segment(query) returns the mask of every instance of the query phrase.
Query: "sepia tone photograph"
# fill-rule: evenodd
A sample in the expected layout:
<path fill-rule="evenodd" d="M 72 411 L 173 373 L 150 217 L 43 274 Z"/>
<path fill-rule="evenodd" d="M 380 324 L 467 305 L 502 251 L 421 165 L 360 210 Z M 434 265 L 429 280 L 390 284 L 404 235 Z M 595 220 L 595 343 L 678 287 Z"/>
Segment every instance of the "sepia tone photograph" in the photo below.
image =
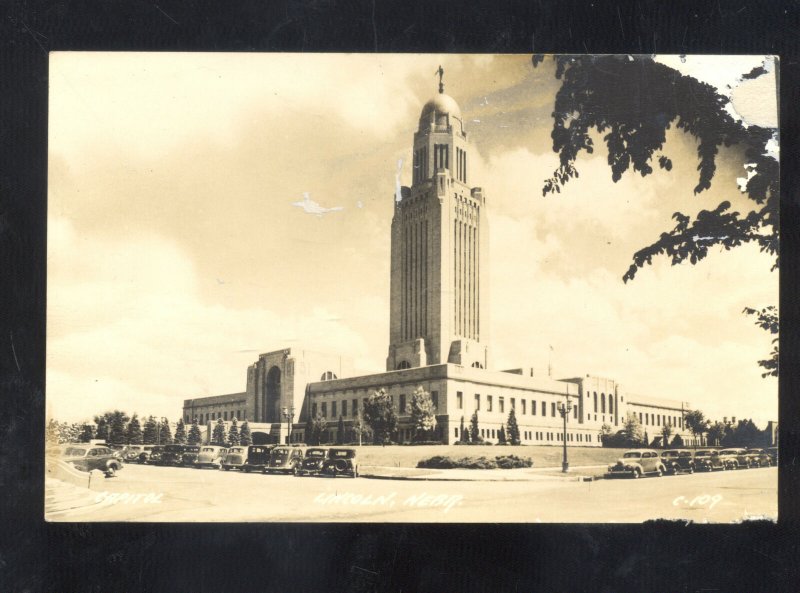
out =
<path fill-rule="evenodd" d="M 636 523 L 656 519 L 727 523 L 777 518 L 779 173 L 776 56 L 141 53 L 54 52 L 50 55 L 48 137 L 46 457 L 44 515 L 47 521 L 245 522 Z"/>

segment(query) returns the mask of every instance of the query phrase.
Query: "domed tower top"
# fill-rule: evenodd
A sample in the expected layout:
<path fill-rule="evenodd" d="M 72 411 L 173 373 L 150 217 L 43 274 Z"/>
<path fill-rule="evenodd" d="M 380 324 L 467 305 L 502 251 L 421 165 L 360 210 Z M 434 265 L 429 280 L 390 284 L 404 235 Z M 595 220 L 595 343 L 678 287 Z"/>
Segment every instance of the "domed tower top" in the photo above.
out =
<path fill-rule="evenodd" d="M 427 130 L 438 131 L 445 131 L 450 128 L 464 136 L 462 115 L 459 107 L 456 101 L 450 96 L 444 93 L 444 85 L 442 79 L 444 71 L 440 65 L 437 73 L 439 76 L 439 93 L 429 100 L 423 107 L 419 121 L 419 132 Z"/>

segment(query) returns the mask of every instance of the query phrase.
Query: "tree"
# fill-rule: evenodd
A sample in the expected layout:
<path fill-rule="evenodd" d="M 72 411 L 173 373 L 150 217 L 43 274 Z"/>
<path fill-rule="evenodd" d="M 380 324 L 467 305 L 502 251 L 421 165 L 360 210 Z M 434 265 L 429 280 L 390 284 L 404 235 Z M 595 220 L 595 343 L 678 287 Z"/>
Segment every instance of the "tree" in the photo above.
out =
<path fill-rule="evenodd" d="M 245 446 L 252 444 L 252 440 L 251 431 L 246 419 L 242 424 L 240 431 L 240 445 Z"/>
<path fill-rule="evenodd" d="M 339 417 L 337 429 L 336 443 L 340 445 L 344 444 L 345 440 L 345 426 L 344 421 L 341 415 Z"/>
<path fill-rule="evenodd" d="M 105 415 L 109 428 L 108 441 L 111 444 L 125 444 L 126 440 L 126 425 L 130 418 L 128 416 L 125 412 L 119 410 L 115 410 L 112 412 L 106 412 Z"/>
<path fill-rule="evenodd" d="M 707 433 L 707 444 L 716 446 L 722 443 L 727 433 L 727 427 L 723 422 L 716 421 L 708 426 Z"/>
<path fill-rule="evenodd" d="M 176 429 L 174 437 L 174 442 L 177 444 L 187 444 L 187 437 L 185 425 L 182 418 L 178 420 L 176 425 Z"/>
<path fill-rule="evenodd" d="M 228 432 L 227 441 L 229 446 L 236 446 L 240 445 L 241 439 L 237 419 L 234 417 L 231 422 Z"/>
<path fill-rule="evenodd" d="M 159 429 L 159 434 L 160 444 L 171 444 L 173 441 L 171 430 L 169 422 L 166 418 L 163 418 Z"/>
<path fill-rule="evenodd" d="M 663 447 L 666 448 L 669 446 L 669 440 L 673 433 L 673 427 L 669 424 L 664 424 L 661 429 L 660 433 L 661 432 Z"/>
<path fill-rule="evenodd" d="M 716 157 L 721 146 L 740 146 L 748 176 L 742 191 L 752 202 L 750 211 L 743 213 L 732 211 L 730 202 L 724 201 L 712 210 L 701 210 L 695 218 L 679 212 L 674 213 L 675 227 L 634 254 L 632 263 L 622 279 L 626 282 L 634 278 L 638 270 L 651 263 L 655 256 L 666 255 L 674 265 L 689 261 L 692 265 L 705 258 L 711 248 L 718 246 L 727 250 L 752 242 L 775 259 L 771 270 L 778 269 L 779 166 L 768 145 L 775 140 L 777 131 L 737 121 L 726 111 L 730 99 L 711 86 L 657 62 L 650 56 L 554 56 L 556 78 L 562 81 L 554 106 L 553 150 L 559 154 L 560 164 L 553 177 L 544 183 L 543 194 L 560 192 L 561 187 L 578 174 L 575 162 L 580 152 L 593 153 L 594 147 L 590 129 L 601 133 L 608 150 L 608 161 L 614 183 L 629 169 L 644 176 L 651 174 L 656 166 L 670 172 L 673 163 L 663 151 L 667 131 L 672 125 L 697 139 L 699 181 L 693 191 L 697 194 L 710 188 L 716 169 Z M 776 338 L 769 358 L 758 363 L 766 370 L 765 377 L 778 374 L 778 344 Z M 755 78 L 767 72 L 764 67 L 756 67 L 743 78 Z M 776 316 L 766 329 L 777 335 L 778 324 Z M 544 55 L 534 55 L 534 67 L 544 60 Z"/>
<path fill-rule="evenodd" d="M 105 416 L 95 416 L 94 421 L 96 425 L 95 438 L 101 441 L 108 442 L 109 436 L 109 428 L 107 420 Z"/>
<path fill-rule="evenodd" d="M 370 438 L 370 430 L 364 421 L 362 411 L 360 407 L 356 413 L 352 428 L 354 434 L 358 439 L 359 446 L 361 445 L 364 438 Z"/>
<path fill-rule="evenodd" d="M 519 429 L 516 417 L 514 408 L 512 408 L 509 413 L 507 421 L 507 434 L 508 440 L 511 445 L 519 445 L 521 442 L 521 438 Z"/>
<path fill-rule="evenodd" d="M 470 442 L 475 443 L 480 443 L 484 441 L 480 434 L 477 409 L 473 414 L 470 421 Z"/>
<path fill-rule="evenodd" d="M 763 446 L 765 441 L 763 432 L 749 419 L 739 420 L 735 426 L 729 426 L 726 435 L 721 442 L 723 446 L 730 447 L 746 447 Z"/>
<path fill-rule="evenodd" d="M 128 424 L 126 432 L 126 440 L 128 444 L 133 444 L 138 445 L 143 443 L 143 436 L 140 422 L 136 413 L 134 413 Z"/>
<path fill-rule="evenodd" d="M 79 442 L 85 443 L 89 443 L 94 437 L 94 428 L 91 424 L 85 423 L 82 425 L 82 429 L 78 439 Z"/>
<path fill-rule="evenodd" d="M 707 430 L 707 422 L 702 411 L 698 410 L 684 412 L 684 427 L 688 429 L 694 436 L 699 437 Z"/>
<path fill-rule="evenodd" d="M 221 417 L 216 422 L 212 434 L 212 444 L 219 446 L 225 446 L 226 444 L 225 424 Z"/>
<path fill-rule="evenodd" d="M 465 420 L 463 414 L 461 417 L 460 424 L 459 437 L 459 441 L 463 443 L 469 443 L 469 436 L 465 428 Z"/>
<path fill-rule="evenodd" d="M 758 361 L 758 364 L 766 370 L 761 377 L 773 376 L 777 377 L 779 372 L 779 368 L 778 364 L 779 354 L 778 346 L 779 340 L 777 336 L 779 332 L 779 320 L 777 308 L 774 306 L 769 306 L 759 310 L 747 306 L 743 311 L 745 314 L 756 317 L 756 325 L 776 336 L 772 341 L 773 348 L 769 358 Z"/>
<path fill-rule="evenodd" d="M 60 427 L 58 421 L 54 419 L 50 419 L 47 424 L 45 432 L 45 440 L 47 444 L 58 444 L 60 441 Z"/>
<path fill-rule="evenodd" d="M 605 444 L 612 435 L 613 431 L 612 427 L 606 423 L 603 423 L 601 427 L 598 435 L 600 439 L 601 443 Z"/>
<path fill-rule="evenodd" d="M 372 393 L 366 400 L 363 405 L 363 416 L 364 420 L 369 426 L 373 434 L 373 440 L 374 444 L 384 444 L 389 441 L 396 429 L 397 423 L 397 419 L 392 400 L 390 396 L 385 389 L 381 389 Z"/>
<path fill-rule="evenodd" d="M 624 422 L 621 432 L 624 436 L 626 442 L 625 446 L 636 446 L 641 444 L 646 437 L 641 424 L 635 414 L 629 413 Z"/>
<path fill-rule="evenodd" d="M 501 423 L 501 425 L 498 431 L 498 444 L 499 444 L 503 445 L 507 443 L 506 432 L 504 427 Z"/>
<path fill-rule="evenodd" d="M 321 411 L 317 411 L 317 415 L 310 419 L 307 425 L 307 435 L 309 435 L 310 444 L 315 445 L 319 445 L 323 442 L 325 433 L 327 426 L 327 421 L 326 417 L 322 415 Z"/>
<path fill-rule="evenodd" d="M 196 418 L 192 422 L 187 438 L 187 444 L 192 445 L 196 445 L 200 443 L 202 439 L 202 435 L 199 427 Z M 177 437 L 177 430 L 176 435 Z"/>
<path fill-rule="evenodd" d="M 158 432 L 158 426 L 154 417 L 150 415 L 145 422 L 143 428 L 143 444 L 148 445 L 157 444 Z M 99 432 L 99 426 L 98 428 L 98 434 Z"/>
<path fill-rule="evenodd" d="M 432 434 L 436 427 L 436 419 L 434 406 L 430 394 L 422 386 L 418 386 L 412 394 L 410 402 L 410 415 L 412 424 L 415 432 L 414 439 L 420 441 L 420 437 L 427 438 Z"/>

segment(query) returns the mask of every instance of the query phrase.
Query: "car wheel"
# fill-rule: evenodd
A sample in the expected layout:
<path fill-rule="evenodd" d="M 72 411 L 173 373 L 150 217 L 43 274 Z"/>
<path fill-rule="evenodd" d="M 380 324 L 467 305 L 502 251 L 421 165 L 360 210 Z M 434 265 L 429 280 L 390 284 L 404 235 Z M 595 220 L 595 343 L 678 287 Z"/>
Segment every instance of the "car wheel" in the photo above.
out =
<path fill-rule="evenodd" d="M 225 471 L 229 471 L 231 468 L 228 466 L 223 466 L 223 468 Z"/>
<path fill-rule="evenodd" d="M 243 468 L 245 473 L 250 473 L 251 469 L 250 467 L 247 467 Z"/>
<path fill-rule="evenodd" d="M 636 479 L 640 478 L 641 474 L 640 470 L 634 468 L 632 477 L 635 479 Z"/>
<path fill-rule="evenodd" d="M 106 468 L 106 477 L 109 478 L 114 477 L 116 473 L 116 465 L 112 464 Z"/>
<path fill-rule="evenodd" d="M 294 476 L 298 476 L 300 475 L 300 471 L 298 466 L 295 466 L 292 471 L 292 472 Z"/>
<path fill-rule="evenodd" d="M 657 469 L 656 473 L 656 477 L 662 477 L 664 472 L 663 469 L 663 467 L 659 466 Z M 677 471 L 674 472 L 677 473 Z"/>
<path fill-rule="evenodd" d="M 687 472 L 690 474 L 694 473 L 694 467 L 690 465 L 689 467 L 688 465 Z"/>

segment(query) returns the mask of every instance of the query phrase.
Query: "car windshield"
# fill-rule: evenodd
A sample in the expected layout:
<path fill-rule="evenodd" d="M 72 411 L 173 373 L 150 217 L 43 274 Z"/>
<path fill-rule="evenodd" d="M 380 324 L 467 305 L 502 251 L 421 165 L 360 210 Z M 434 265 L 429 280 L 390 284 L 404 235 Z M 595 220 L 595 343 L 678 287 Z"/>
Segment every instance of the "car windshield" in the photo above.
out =
<path fill-rule="evenodd" d="M 695 454 L 696 457 L 701 457 L 708 456 L 712 453 L 708 451 L 697 451 Z"/>
<path fill-rule="evenodd" d="M 349 458 L 354 456 L 354 451 L 348 450 L 332 450 L 329 455 L 333 458 Z"/>
<path fill-rule="evenodd" d="M 273 453 L 277 455 L 287 455 L 289 451 L 288 449 L 284 448 L 277 448 L 273 450 Z"/>
<path fill-rule="evenodd" d="M 86 452 L 86 449 L 80 448 L 68 448 L 65 452 L 66 457 L 67 456 L 74 457 L 84 456 Z"/>
<path fill-rule="evenodd" d="M 626 452 L 623 456 L 623 458 L 641 458 L 641 453 L 639 452 Z"/>
<path fill-rule="evenodd" d="M 229 453 L 237 454 L 241 454 L 243 451 L 243 449 L 242 448 L 234 447 L 229 450 Z"/>
<path fill-rule="evenodd" d="M 205 447 L 201 450 L 204 452 L 214 452 L 214 448 L 212 447 Z"/>
<path fill-rule="evenodd" d="M 727 455 L 731 455 L 739 453 L 737 451 L 733 449 L 728 449 L 730 450 L 724 450 L 720 451 L 720 454 Z"/>
<path fill-rule="evenodd" d="M 678 452 L 674 451 L 665 451 L 662 453 L 662 457 L 678 457 Z"/>
<path fill-rule="evenodd" d="M 324 457 L 326 453 L 327 452 L 323 449 L 309 449 L 306 454 L 306 457 Z"/>

